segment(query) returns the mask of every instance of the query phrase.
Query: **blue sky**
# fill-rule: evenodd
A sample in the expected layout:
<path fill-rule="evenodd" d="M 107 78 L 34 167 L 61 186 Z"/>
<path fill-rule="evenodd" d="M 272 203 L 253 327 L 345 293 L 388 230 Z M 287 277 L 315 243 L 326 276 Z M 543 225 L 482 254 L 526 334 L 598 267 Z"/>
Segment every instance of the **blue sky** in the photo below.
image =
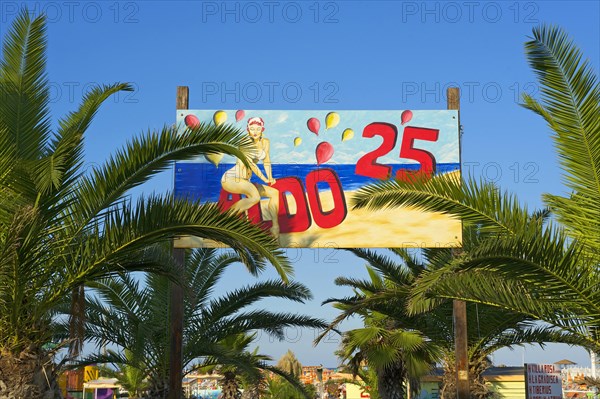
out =
<path fill-rule="evenodd" d="M 536 80 L 526 61 L 523 46 L 533 27 L 543 22 L 563 26 L 598 70 L 600 54 L 600 7 L 597 1 L 422 2 L 416 1 L 197 2 L 121 1 L 93 2 L 41 1 L 34 2 L 6 1 L 0 2 L 0 36 L 4 34 L 20 6 L 48 13 L 48 73 L 52 89 L 52 112 L 55 119 L 74 109 L 88 86 L 99 83 L 131 82 L 136 90 L 107 101 L 87 135 L 86 162 L 99 163 L 137 133 L 175 122 L 175 86 L 189 85 L 191 109 L 250 109 L 315 110 L 358 109 L 391 110 L 446 109 L 445 88 L 455 85 L 462 89 L 461 109 L 463 173 L 491 180 L 519 194 L 522 201 L 532 207 L 540 207 L 543 192 L 562 193 L 564 188 L 549 132 L 542 119 L 517 105 L 521 92 L 538 93 Z M 364 276 L 363 264 L 348 254 L 331 248 L 289 251 L 296 264 L 296 278 L 310 286 L 316 299 L 304 307 L 285 307 L 330 319 L 336 312 L 319 304 L 325 297 L 346 295 L 349 291 L 335 287 L 332 282 L 337 275 Z M 310 344 L 314 334 L 308 330 L 300 335 L 290 331 L 287 343 L 270 343 L 268 339 L 261 340 L 261 349 L 277 358 L 290 347 L 305 364 L 335 365 L 336 337 L 313 349 Z M 521 364 L 523 357 L 529 362 L 552 362 L 566 357 L 589 366 L 589 357 L 581 350 L 552 345 L 551 350 L 502 351 L 495 358 L 496 363 Z M 166 172 L 136 192 L 164 191 L 172 185 L 172 175 Z M 251 281 L 241 272 L 230 272 L 224 287 Z"/>

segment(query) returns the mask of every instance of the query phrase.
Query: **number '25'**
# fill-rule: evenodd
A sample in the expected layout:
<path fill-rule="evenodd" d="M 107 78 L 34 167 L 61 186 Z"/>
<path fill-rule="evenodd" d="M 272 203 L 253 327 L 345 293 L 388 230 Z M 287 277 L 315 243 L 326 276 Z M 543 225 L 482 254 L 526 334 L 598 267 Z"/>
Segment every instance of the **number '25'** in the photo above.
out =
<path fill-rule="evenodd" d="M 362 136 L 366 138 L 372 138 L 375 136 L 381 136 L 383 140 L 382 144 L 377 148 L 361 157 L 356 164 L 355 170 L 355 174 L 380 179 L 387 179 L 391 178 L 392 166 L 381 164 L 377 162 L 378 158 L 387 154 L 395 148 L 398 136 L 398 130 L 395 125 L 383 122 L 375 122 L 366 126 L 363 131 Z M 408 126 L 404 129 L 399 157 L 402 158 L 415 160 L 420 164 L 420 168 L 418 172 L 411 171 L 406 169 L 401 169 L 397 171 L 396 178 L 403 181 L 414 181 L 417 177 L 428 178 L 432 176 L 436 169 L 436 161 L 434 155 L 427 151 L 422 149 L 414 148 L 414 140 L 437 141 L 439 136 L 439 130 L 417 127 Z"/>

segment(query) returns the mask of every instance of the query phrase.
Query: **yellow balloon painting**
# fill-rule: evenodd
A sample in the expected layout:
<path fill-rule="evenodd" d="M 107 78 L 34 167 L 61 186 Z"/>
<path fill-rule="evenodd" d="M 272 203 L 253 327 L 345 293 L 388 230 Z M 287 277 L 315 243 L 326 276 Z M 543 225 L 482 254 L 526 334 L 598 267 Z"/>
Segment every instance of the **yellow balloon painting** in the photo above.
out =
<path fill-rule="evenodd" d="M 216 167 L 218 168 L 219 165 L 224 155 L 225 154 L 219 153 L 215 153 L 217 154 L 208 154 L 204 155 L 205 159 L 206 159 Z"/>
<path fill-rule="evenodd" d="M 219 110 L 213 115 L 213 120 L 216 126 L 217 125 L 218 126 L 225 122 L 227 119 L 227 114 L 225 111 Z"/>
<path fill-rule="evenodd" d="M 348 128 L 344 130 L 342 134 L 342 142 L 349 140 L 350 140 L 354 137 L 354 133 L 353 129 Z"/>
<path fill-rule="evenodd" d="M 326 115 L 325 121 L 326 123 L 326 129 L 330 129 L 334 128 L 338 125 L 340 121 L 340 117 L 338 113 L 334 112 L 331 112 Z"/>

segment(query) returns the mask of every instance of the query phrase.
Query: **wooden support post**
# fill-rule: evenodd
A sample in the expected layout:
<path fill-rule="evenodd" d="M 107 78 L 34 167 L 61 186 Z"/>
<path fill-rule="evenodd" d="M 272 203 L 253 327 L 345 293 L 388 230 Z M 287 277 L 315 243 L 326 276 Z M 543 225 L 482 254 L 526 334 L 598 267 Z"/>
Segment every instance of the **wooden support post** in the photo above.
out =
<path fill-rule="evenodd" d="M 454 334 L 455 338 L 455 350 L 456 362 L 457 380 L 456 384 L 457 390 L 457 399 L 469 399 L 469 385 L 468 362 L 467 328 L 466 307 L 466 302 L 454 299 L 453 304 Z"/>
<path fill-rule="evenodd" d="M 454 337 L 455 337 L 456 379 L 457 399 L 469 399 L 470 395 L 469 388 L 469 378 L 468 367 L 469 363 L 468 356 L 468 344 L 466 303 L 464 301 L 454 300 L 453 305 Z M 459 88 L 452 87 L 447 89 L 447 108 L 450 110 L 459 110 L 458 120 L 459 132 L 460 135 L 460 95 Z M 453 253 L 460 253 L 460 250 Z"/>
<path fill-rule="evenodd" d="M 182 373 L 183 321 L 183 310 L 184 306 L 183 299 L 183 289 L 179 284 L 171 283 L 170 288 L 171 293 L 170 298 L 170 337 L 169 366 L 168 399 L 181 399 L 182 389 L 182 381 L 183 377 Z M 177 109 L 189 109 L 189 88 L 185 86 L 177 86 L 177 100 L 176 105 Z M 185 250 L 180 248 L 173 248 L 173 253 L 178 269 L 178 274 L 182 276 L 185 260 Z"/>

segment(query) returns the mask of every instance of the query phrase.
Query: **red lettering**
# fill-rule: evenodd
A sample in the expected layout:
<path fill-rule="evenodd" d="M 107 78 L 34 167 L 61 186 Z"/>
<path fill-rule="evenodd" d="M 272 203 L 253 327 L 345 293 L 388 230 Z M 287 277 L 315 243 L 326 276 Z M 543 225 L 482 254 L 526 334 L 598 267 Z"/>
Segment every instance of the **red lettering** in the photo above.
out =
<path fill-rule="evenodd" d="M 317 225 L 323 228 L 329 228 L 337 226 L 344 220 L 347 215 L 347 209 L 344 194 L 341 183 L 337 175 L 334 170 L 327 168 L 311 171 L 306 178 L 306 185 L 309 202 L 314 220 Z M 333 199 L 334 207 L 329 211 L 324 211 L 322 206 L 317 183 L 324 182 L 329 185 Z"/>
<path fill-rule="evenodd" d="M 307 230 L 312 223 L 303 185 L 300 179 L 293 177 L 284 177 L 276 180 L 278 181 L 272 186 L 280 192 L 279 221 L 280 229 L 280 233 L 302 232 Z M 291 213 L 286 192 L 291 194 L 296 204 L 296 210 L 295 215 Z"/>
<path fill-rule="evenodd" d="M 259 226 L 265 230 L 269 230 L 272 226 L 272 222 L 263 220 L 262 211 L 259 202 L 252 207 L 248 211 L 248 217 L 251 223 Z M 233 204 L 242 199 L 242 195 L 228 192 L 221 188 L 218 204 L 222 211 L 226 211 L 230 209 Z"/>
<path fill-rule="evenodd" d="M 328 168 L 314 170 L 306 176 L 306 192 L 301 180 L 296 177 L 286 177 L 278 179 L 272 187 L 279 191 L 280 203 L 278 214 L 278 219 L 280 227 L 280 233 L 302 232 L 308 230 L 312 223 L 311 212 L 316 224 L 323 228 L 330 228 L 339 225 L 347 215 L 347 208 L 344 194 L 340 180 L 335 171 Z M 251 223 L 255 224 L 266 230 L 272 228 L 272 222 L 264 220 L 259 202 L 248 210 L 248 217 Z M 238 201 L 242 199 L 244 195 L 231 193 L 221 189 L 218 202 L 221 211 L 227 211 Z M 333 209 L 325 211 L 322 204 L 317 183 L 324 183 L 328 185 L 333 199 Z M 290 194 L 296 205 L 296 210 L 293 214 L 289 196 Z"/>
<path fill-rule="evenodd" d="M 388 123 L 380 122 L 375 122 L 368 125 L 364 128 L 362 136 L 368 138 L 372 138 L 375 136 L 381 136 L 384 140 L 378 148 L 362 156 L 357 162 L 355 168 L 355 174 L 380 179 L 390 179 L 392 169 L 390 166 L 381 164 L 377 162 L 378 158 L 387 154 L 392 151 L 396 144 L 398 132 L 396 126 Z"/>
<path fill-rule="evenodd" d="M 434 155 L 424 149 L 413 148 L 415 139 L 429 141 L 438 141 L 439 130 L 435 129 L 430 129 L 418 127 L 407 126 L 404 130 L 400 153 L 400 157 L 415 160 L 420 163 L 420 168 L 418 172 L 413 172 L 403 169 L 398 170 L 396 177 L 400 180 L 409 182 L 413 182 L 417 180 L 430 178 L 436 169 L 436 161 Z"/>

